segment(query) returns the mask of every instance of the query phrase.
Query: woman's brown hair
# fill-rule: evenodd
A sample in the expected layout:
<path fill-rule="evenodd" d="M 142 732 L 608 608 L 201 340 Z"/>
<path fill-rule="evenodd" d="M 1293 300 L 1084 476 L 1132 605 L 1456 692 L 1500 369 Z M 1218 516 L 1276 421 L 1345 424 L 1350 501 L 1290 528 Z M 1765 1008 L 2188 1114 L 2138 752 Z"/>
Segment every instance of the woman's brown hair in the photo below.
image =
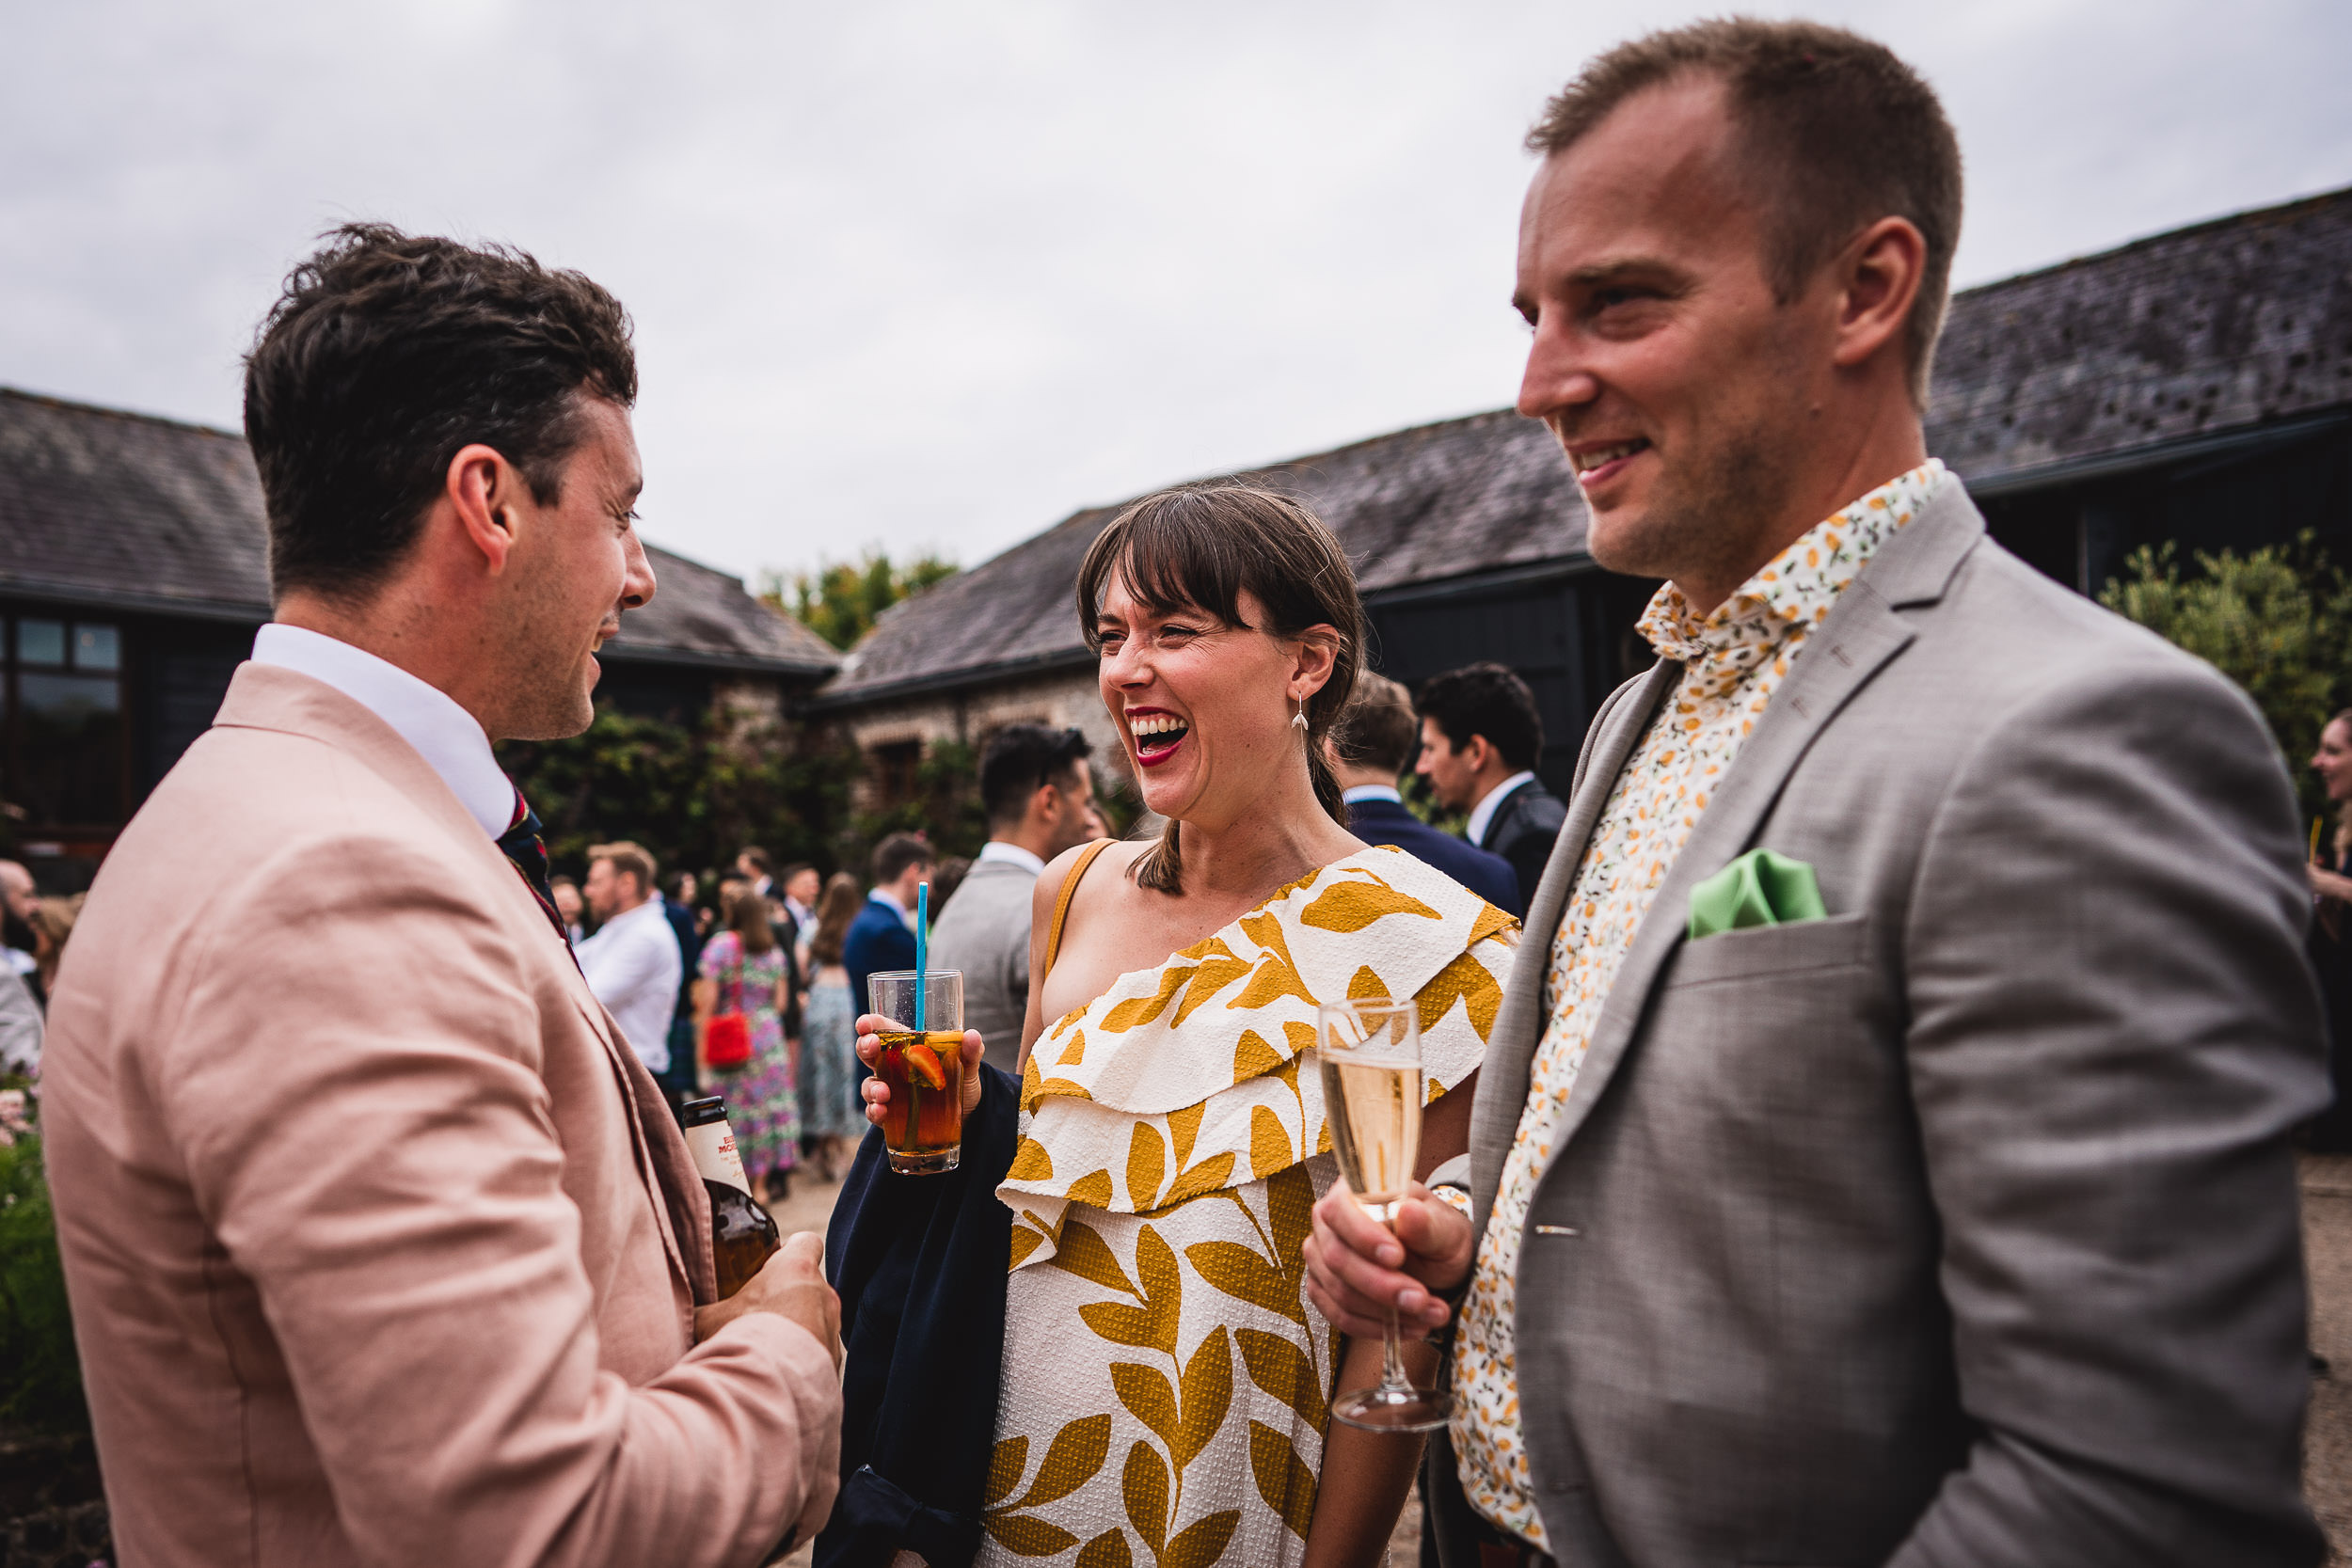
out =
<path fill-rule="evenodd" d="M 1098 535 L 1080 568 L 1075 590 L 1082 633 L 1089 648 L 1100 654 L 1097 616 L 1104 593 L 1115 575 L 1145 608 L 1163 614 L 1191 608 L 1216 617 L 1227 626 L 1264 631 L 1277 639 L 1295 639 L 1316 625 L 1328 625 L 1336 633 L 1333 668 L 1323 687 L 1306 701 L 1305 755 L 1318 799 L 1337 823 L 1347 822 L 1342 791 L 1326 757 L 1322 740 L 1346 705 L 1361 662 L 1365 618 L 1352 570 L 1335 536 L 1302 502 L 1263 488 L 1229 483 L 1210 483 L 1165 490 L 1132 503 Z M 1180 824 L 1170 821 L 1160 841 L 1137 861 L 1132 872 L 1139 885 L 1171 895 L 1181 890 Z M 1240 597 L 1246 591 L 1263 608 L 1265 625 L 1252 627 L 1241 613 Z"/>
<path fill-rule="evenodd" d="M 809 945 L 812 963 L 819 965 L 836 965 L 842 962 L 847 934 L 866 901 L 855 879 L 844 873 L 835 873 L 827 883 L 818 900 L 817 928 Z"/>
<path fill-rule="evenodd" d="M 723 913 L 727 928 L 739 935 L 745 956 L 762 955 L 774 949 L 778 944 L 771 922 L 766 899 L 749 884 L 732 885 L 724 898 Z"/>

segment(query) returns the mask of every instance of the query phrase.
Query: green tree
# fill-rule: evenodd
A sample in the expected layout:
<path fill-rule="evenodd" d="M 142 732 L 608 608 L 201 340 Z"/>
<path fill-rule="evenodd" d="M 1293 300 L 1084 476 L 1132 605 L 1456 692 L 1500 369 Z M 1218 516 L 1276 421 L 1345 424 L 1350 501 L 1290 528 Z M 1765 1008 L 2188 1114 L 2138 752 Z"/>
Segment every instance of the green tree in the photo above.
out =
<path fill-rule="evenodd" d="M 786 575 L 770 573 L 762 597 L 778 609 L 788 612 L 836 648 L 846 650 L 853 645 L 889 607 L 956 574 L 958 566 L 934 553 L 927 553 L 901 568 L 880 550 L 870 550 L 855 562 L 820 562 L 817 569 Z"/>
<path fill-rule="evenodd" d="M 2108 581 L 2099 602 L 2209 662 L 2250 695 L 2266 721 L 2294 777 L 2306 815 L 2322 815 L 2328 808 L 2319 783 L 2305 765 L 2328 719 L 2352 698 L 2352 587 L 2305 535 L 2295 547 L 2267 546 L 2242 557 L 2231 550 L 2196 553 L 2193 571 L 2184 573 L 2172 544 L 2137 549 L 2127 560 L 2125 576 Z"/>
<path fill-rule="evenodd" d="M 742 846 L 758 843 L 783 863 L 804 860 L 827 869 L 855 859 L 849 798 L 862 763 L 854 749 L 772 723 L 745 724 L 738 716 L 720 714 L 693 729 L 600 707 L 588 732 L 564 740 L 502 744 L 500 758 L 542 819 L 551 859 L 559 872 L 578 875 L 592 844 L 632 839 L 653 852 L 665 869 L 708 870 L 727 866 Z"/>
<path fill-rule="evenodd" d="M 87 1431 L 88 1424 L 50 1197 L 44 1178 L 40 1134 L 2 1117 L 9 1125 L 0 1129 L 0 1423 L 63 1432 Z M 0 1076 L 0 1087 L 24 1095 L 29 1086 L 24 1079 Z"/>

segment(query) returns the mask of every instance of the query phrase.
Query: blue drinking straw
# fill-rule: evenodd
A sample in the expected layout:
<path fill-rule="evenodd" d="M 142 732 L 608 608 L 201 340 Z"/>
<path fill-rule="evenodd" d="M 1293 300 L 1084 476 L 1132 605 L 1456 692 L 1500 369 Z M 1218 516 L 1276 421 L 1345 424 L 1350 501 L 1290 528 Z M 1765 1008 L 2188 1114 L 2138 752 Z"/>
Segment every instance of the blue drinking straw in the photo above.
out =
<path fill-rule="evenodd" d="M 917 943 L 916 965 L 917 982 L 914 1002 L 914 1030 L 920 1036 L 926 1029 L 926 1014 L 928 932 L 928 903 L 929 882 L 918 883 L 918 899 L 915 935 Z"/>

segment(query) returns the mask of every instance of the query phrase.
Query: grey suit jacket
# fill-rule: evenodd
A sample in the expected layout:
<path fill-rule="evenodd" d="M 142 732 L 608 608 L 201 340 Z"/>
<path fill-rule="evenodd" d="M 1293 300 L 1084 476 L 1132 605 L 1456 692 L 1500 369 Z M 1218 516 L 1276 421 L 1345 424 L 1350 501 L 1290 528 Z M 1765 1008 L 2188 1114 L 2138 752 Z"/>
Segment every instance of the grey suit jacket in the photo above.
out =
<path fill-rule="evenodd" d="M 1606 1000 L 1524 1234 L 1517 1300 L 1517 1378 L 1537 1499 L 1557 1556 L 1579 1568 L 1618 1564 L 2189 1565 L 2314 1563 L 2323 1547 L 2298 1494 L 2306 1309 L 2290 1128 L 2327 1102 L 2317 1001 L 2300 947 L 2308 909 L 2290 790 L 2274 744 L 2250 704 L 2209 668 L 2043 578 L 1984 537 L 1980 516 L 1954 482 L 1852 581 L 1777 692 L 1661 888 Z M 1613 695 L 1588 733 L 1565 823 L 1529 912 L 1527 955 L 1545 952 L 1606 794 L 1679 666 L 1662 663 Z M 1469 1171 L 1482 1237 L 1545 1021 L 1541 959 L 1517 966 L 1478 1084 Z M 1692 885 L 1758 845 L 1815 866 L 1828 918 L 1685 940 Z M 1473 1561 L 1457 1511 L 1440 1531 L 1448 1568 Z"/>
<path fill-rule="evenodd" d="M 964 1026 L 983 1035 L 985 1061 L 1015 1076 L 1029 985 L 1028 958 L 1035 874 L 1008 861 L 977 862 L 935 920 L 930 940 L 930 963 L 963 973 Z"/>

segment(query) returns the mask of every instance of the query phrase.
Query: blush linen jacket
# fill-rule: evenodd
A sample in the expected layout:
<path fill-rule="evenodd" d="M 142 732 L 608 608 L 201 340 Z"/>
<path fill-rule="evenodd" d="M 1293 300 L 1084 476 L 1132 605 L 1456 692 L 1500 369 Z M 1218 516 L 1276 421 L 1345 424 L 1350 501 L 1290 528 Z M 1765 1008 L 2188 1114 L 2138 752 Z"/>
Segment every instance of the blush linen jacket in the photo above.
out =
<path fill-rule="evenodd" d="M 841 1403 L 829 1352 L 786 1318 L 754 1312 L 696 1346 L 691 1308 L 714 1296 L 707 1202 L 675 1123 L 515 870 L 418 752 L 366 708 L 306 674 L 245 664 L 218 717 L 128 828 L 97 878 L 53 1005 L 42 1119 L 67 1277 L 120 1560 L 133 1565 L 290 1565 L 753 1564 L 833 1489 Z"/>
<path fill-rule="evenodd" d="M 1517 1375 L 1534 1493 L 1556 1557 L 1580 1568 L 1864 1564 L 1903 1568 L 2208 1568 L 2315 1563 L 2325 1547 L 2299 1494 L 2298 1440 L 2309 1382 L 2293 1127 L 2328 1103 L 2316 993 L 2301 950 L 2310 904 L 2289 780 L 2253 705 L 2208 667 L 2044 578 L 1992 542 L 1960 483 L 1954 482 L 1869 560 L 1805 645 L 1660 887 L 1607 997 L 1531 1207 L 1518 1276 Z M 1546 1022 L 1545 956 L 1610 789 L 1681 670 L 1667 662 L 1619 689 L 1596 717 L 1478 1083 L 1466 1184 L 1484 1233 Z M 1687 939 L 1691 889 L 1758 846 L 1813 865 L 1828 917 Z M 1476 1562 L 1442 1437 L 1431 1447 L 1446 1568 Z"/>

